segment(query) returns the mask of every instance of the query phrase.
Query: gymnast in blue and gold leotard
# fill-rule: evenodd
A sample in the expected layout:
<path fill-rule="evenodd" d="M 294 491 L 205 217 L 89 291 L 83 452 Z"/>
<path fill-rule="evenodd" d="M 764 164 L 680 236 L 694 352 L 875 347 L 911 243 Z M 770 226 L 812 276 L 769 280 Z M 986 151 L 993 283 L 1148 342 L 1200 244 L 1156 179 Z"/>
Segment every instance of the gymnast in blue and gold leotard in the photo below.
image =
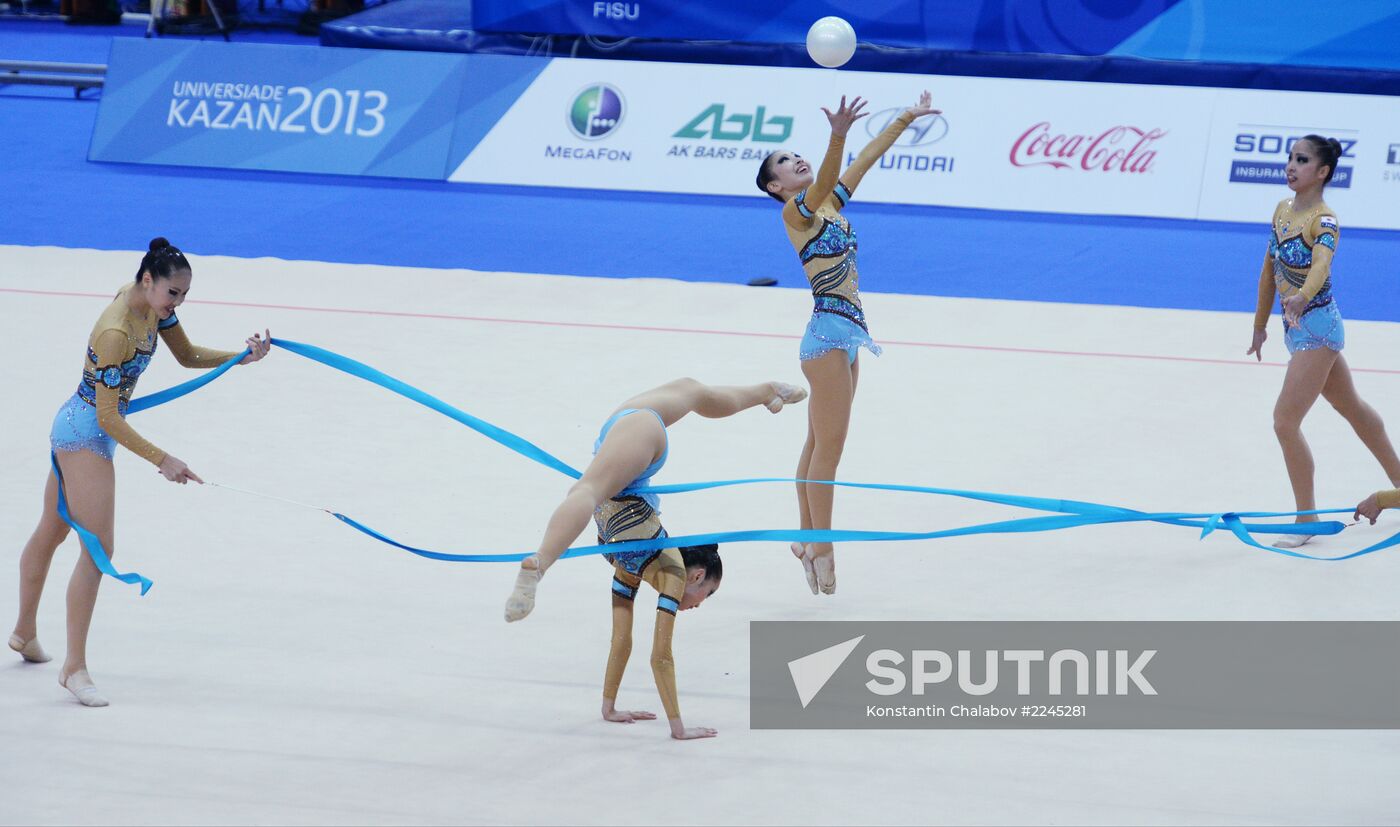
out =
<path fill-rule="evenodd" d="M 1278 294 L 1283 315 L 1285 343 L 1291 359 L 1274 411 L 1273 426 L 1283 452 L 1298 512 L 1315 510 L 1313 457 L 1301 431 L 1301 422 L 1320 394 L 1345 418 L 1385 471 L 1393 486 L 1400 487 L 1400 462 L 1378 413 L 1357 394 L 1343 351 L 1345 340 L 1343 322 L 1332 290 L 1332 264 L 1341 231 L 1335 214 L 1322 198 L 1325 185 L 1331 180 L 1343 153 L 1337 140 L 1311 134 L 1293 143 L 1285 172 L 1293 197 L 1279 202 L 1272 215 L 1269 242 L 1259 280 L 1253 339 L 1247 354 L 1261 358 L 1274 296 Z M 1286 535 L 1273 545 L 1291 549 L 1311 540 L 1314 535 Z M 1299 521 L 1317 521 L 1317 515 L 1298 517 Z"/>
<path fill-rule="evenodd" d="M 762 161 L 757 178 L 758 189 L 783 203 L 782 215 L 787 235 L 801 262 L 814 297 L 814 309 L 804 333 L 799 356 L 811 389 L 807 437 L 797 467 L 798 480 L 834 480 L 845 442 L 859 373 L 858 352 L 862 347 L 877 355 L 881 352 L 870 335 L 859 294 L 856 235 L 842 212 L 867 172 L 915 119 L 941 112 L 930 107 L 930 94 L 924 91 L 918 103 L 900 114 L 856 156 L 844 173 L 839 175 L 849 126 L 867 114 L 862 111 L 867 102 L 857 97 L 848 105 L 844 96 L 835 114 L 823 108 L 831 125 L 831 138 L 820 168 L 814 178 L 810 164 L 798 154 L 782 149 Z M 801 560 L 812 592 L 831 594 L 836 587 L 832 544 L 792 545 L 792 552 Z M 797 483 L 800 522 L 803 529 L 831 529 L 834 487 Z"/>
<path fill-rule="evenodd" d="M 533 611 L 537 587 L 545 571 L 559 559 L 592 517 L 600 545 L 637 540 L 654 540 L 668 536 L 660 521 L 659 498 L 647 489 L 651 478 L 663 467 L 669 452 L 668 428 L 689 413 L 720 419 L 761 404 L 774 413 L 806 397 L 805 389 L 777 382 L 738 387 L 717 387 L 682 378 L 629 399 L 604 423 L 594 447 L 594 459 L 553 513 L 537 553 L 523 561 L 504 613 L 508 623 L 521 620 Z M 602 715 L 606 720 L 625 723 L 656 718 L 652 713 L 616 710 L 617 694 L 632 645 L 633 604 L 643 580 L 659 592 L 651 662 L 654 678 L 674 739 L 713 737 L 714 729 L 684 726 L 681 719 L 671 647 L 677 612 L 700 606 L 718 588 L 723 571 L 716 545 L 623 552 L 603 555 L 613 565 L 612 592 L 613 633 L 604 685 Z"/>
<path fill-rule="evenodd" d="M 156 353 L 158 339 L 164 342 L 182 366 L 199 369 L 214 368 L 238 354 L 199 347 L 190 343 L 175 312 L 190 290 L 191 270 L 185 255 L 162 238 L 153 239 L 133 283 L 124 284 L 93 327 L 83 361 L 82 379 L 75 393 L 60 408 L 51 426 L 50 447 L 61 474 L 72 519 L 97 536 L 110 554 L 114 549 L 113 537 L 115 476 L 112 459 L 118 444 L 154 465 L 170 481 L 201 481 L 182 461 L 154 446 L 124 420 L 137 381 Z M 49 472 L 43 514 L 20 559 L 20 603 L 18 620 L 8 644 L 27 661 L 43 663 L 50 659 L 37 641 L 37 609 L 52 557 L 70 529 L 57 512 L 59 478 Z M 68 588 L 68 647 L 58 681 L 87 706 L 107 706 L 87 672 L 86 643 L 101 574 L 87 555 L 80 557 Z M 242 363 L 257 361 L 267 354 L 270 337 L 257 334 L 247 340 L 250 353 Z"/>
<path fill-rule="evenodd" d="M 1272 219 L 1269 246 L 1260 280 L 1255 322 L 1255 329 L 1266 329 L 1275 293 L 1279 296 L 1281 305 L 1300 296 L 1304 303 L 1302 310 L 1295 315 L 1284 311 L 1285 345 L 1290 354 L 1303 350 L 1325 348 L 1341 353 L 1345 344 L 1343 321 L 1332 292 L 1331 263 L 1338 244 L 1340 232 L 1336 215 L 1325 203 L 1320 201 L 1305 211 L 1295 208 L 1295 199 L 1285 199 L 1276 206 Z"/>

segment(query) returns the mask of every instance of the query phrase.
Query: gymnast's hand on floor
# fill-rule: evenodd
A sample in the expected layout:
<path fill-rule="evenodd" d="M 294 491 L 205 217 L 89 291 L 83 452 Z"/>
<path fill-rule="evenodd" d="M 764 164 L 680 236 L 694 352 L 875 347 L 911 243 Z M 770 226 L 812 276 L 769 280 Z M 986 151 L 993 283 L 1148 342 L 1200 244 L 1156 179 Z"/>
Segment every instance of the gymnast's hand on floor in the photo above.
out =
<path fill-rule="evenodd" d="M 1253 334 L 1252 346 L 1247 350 L 1246 355 L 1256 355 L 1256 361 L 1262 361 L 1262 347 L 1267 338 L 1267 331 L 1263 329 L 1256 329 Z"/>
<path fill-rule="evenodd" d="M 239 362 L 240 365 L 246 365 L 261 360 L 270 352 L 271 340 L 270 330 L 265 329 L 264 334 L 254 334 L 245 341 L 250 353 Z"/>
<path fill-rule="evenodd" d="M 671 730 L 671 738 L 678 740 L 687 740 L 712 737 L 717 736 L 717 730 L 706 727 L 685 727 L 679 718 L 670 720 Z"/>
<path fill-rule="evenodd" d="M 1285 320 L 1296 326 L 1308 303 L 1307 297 L 1300 293 L 1285 297 L 1282 302 Z"/>
<path fill-rule="evenodd" d="M 822 106 L 822 110 L 826 115 L 830 123 L 832 135 L 845 136 L 854 122 L 870 113 L 861 111 L 869 102 L 857 96 L 847 105 L 846 96 L 842 96 L 838 110 L 834 113 Z"/>
<path fill-rule="evenodd" d="M 1381 508 L 1378 501 L 1378 494 L 1373 494 L 1368 497 L 1359 503 L 1353 516 L 1354 521 L 1359 521 L 1362 516 L 1368 519 L 1370 524 L 1374 525 L 1378 518 Z"/>
<path fill-rule="evenodd" d="M 656 720 L 656 714 L 645 711 L 628 711 L 616 710 L 614 706 L 615 702 L 609 699 L 604 699 L 602 707 L 602 717 L 609 722 L 630 723 L 641 720 Z"/>
<path fill-rule="evenodd" d="M 185 484 L 191 480 L 200 484 L 205 482 L 189 469 L 185 463 L 172 455 L 167 454 L 159 466 L 159 472 L 169 481 Z"/>

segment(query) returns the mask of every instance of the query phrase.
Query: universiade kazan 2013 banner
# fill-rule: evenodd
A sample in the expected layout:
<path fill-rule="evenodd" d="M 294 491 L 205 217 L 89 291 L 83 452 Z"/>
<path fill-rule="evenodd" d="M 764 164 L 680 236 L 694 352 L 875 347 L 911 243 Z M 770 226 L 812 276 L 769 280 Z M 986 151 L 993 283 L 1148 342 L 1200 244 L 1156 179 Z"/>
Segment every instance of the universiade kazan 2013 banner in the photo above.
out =
<path fill-rule="evenodd" d="M 463 84 L 463 56 L 428 53 L 114 38 L 99 114 L 89 150 L 89 160 L 443 180 Z"/>
<path fill-rule="evenodd" d="M 821 111 L 847 94 L 869 97 L 871 116 L 858 122 L 847 137 L 846 163 L 926 87 L 943 114 L 922 119 L 906 131 L 862 183 L 857 198 L 865 201 L 1025 211 L 1260 222 L 1288 192 L 1281 177 L 1291 143 L 1311 132 L 1337 137 L 1345 150 L 1327 197 L 1347 227 L 1400 228 L 1400 98 L 1341 94 L 910 75 L 792 68 L 729 66 L 142 40 L 119 38 L 113 44 L 112 61 L 89 156 L 91 160 L 434 179 L 459 182 L 762 197 L 752 183 L 760 160 L 778 147 L 792 149 L 817 162 L 827 144 L 829 126 Z"/>

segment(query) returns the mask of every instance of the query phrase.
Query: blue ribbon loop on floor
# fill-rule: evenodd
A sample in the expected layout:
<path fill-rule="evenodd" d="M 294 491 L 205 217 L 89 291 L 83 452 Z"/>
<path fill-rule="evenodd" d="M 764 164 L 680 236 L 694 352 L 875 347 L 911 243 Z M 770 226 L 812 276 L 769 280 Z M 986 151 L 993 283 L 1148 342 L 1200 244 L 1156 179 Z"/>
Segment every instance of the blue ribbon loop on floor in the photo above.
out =
<path fill-rule="evenodd" d="M 802 542 L 911 541 L 988 534 L 1030 533 L 1113 523 L 1152 522 L 1200 529 L 1202 538 L 1223 527 L 1249 546 L 1294 558 L 1324 561 L 1349 560 L 1400 544 L 1400 533 L 1366 548 L 1337 557 L 1325 557 L 1263 545 L 1253 538 L 1252 533 L 1334 535 L 1346 528 L 1338 521 L 1267 523 L 1246 522 L 1245 519 L 1275 519 L 1311 515 L 1351 513 L 1351 509 L 1328 509 L 1305 512 L 1222 512 L 1218 513 L 1146 512 L 1097 503 L 909 485 L 767 478 L 751 478 L 650 486 L 639 491 L 661 495 L 743 485 L 802 482 L 850 488 L 941 495 L 1049 512 L 1053 514 L 926 532 L 776 529 L 718 532 L 569 548 L 564 557 L 721 543 L 768 541 Z M 311 345 L 283 339 L 271 339 L 272 345 L 384 388 L 449 417 L 513 451 L 572 478 L 581 478 L 582 472 L 525 439 L 451 405 L 415 387 L 349 357 Z M 117 573 L 98 538 L 78 524 L 69 513 L 62 475 L 55 456 L 52 464 L 59 483 L 59 514 L 79 535 L 92 560 L 104 574 L 130 584 L 140 583 L 143 596 L 153 583 L 140 575 Z M 451 562 L 516 562 L 534 553 L 450 554 L 408 546 L 346 515 L 330 511 L 340 521 L 376 540 L 425 558 Z M 131 401 L 128 415 L 176 400 L 216 380 L 249 354 L 247 349 L 223 365 L 188 382 Z"/>

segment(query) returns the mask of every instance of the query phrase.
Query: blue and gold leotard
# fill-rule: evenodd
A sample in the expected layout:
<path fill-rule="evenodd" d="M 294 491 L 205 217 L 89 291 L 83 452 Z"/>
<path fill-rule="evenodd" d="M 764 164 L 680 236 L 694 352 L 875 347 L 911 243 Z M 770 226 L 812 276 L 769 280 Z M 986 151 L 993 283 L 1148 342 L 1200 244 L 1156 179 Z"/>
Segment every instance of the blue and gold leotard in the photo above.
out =
<path fill-rule="evenodd" d="M 913 119 L 907 112 L 897 118 L 859 153 L 838 181 L 837 175 L 844 152 L 844 137 L 833 134 L 814 183 L 785 204 L 783 217 L 788 236 L 801 261 L 814 297 L 814 311 L 801 344 L 800 358 L 805 360 L 817 358 L 833 350 L 844 350 L 853 363 L 859 348 L 865 347 L 878 356 L 880 349 L 870 336 L 860 299 L 856 235 L 842 212 L 864 175 L 889 148 Z"/>
<path fill-rule="evenodd" d="M 94 325 L 83 362 L 82 380 L 75 393 L 59 410 L 51 430 L 51 447 L 56 451 L 89 450 L 107 459 L 112 459 L 115 445 L 119 444 L 158 467 L 167 454 L 144 438 L 126 423 L 125 415 L 137 382 L 157 351 L 157 337 L 165 342 L 182 366 L 201 369 L 216 367 L 238 354 L 191 345 L 175 313 L 162 321 L 153 309 L 141 315 L 132 310 L 127 297 L 134 284 L 126 284 Z"/>
<path fill-rule="evenodd" d="M 615 701 L 632 647 L 631 629 L 635 597 L 643 581 L 650 583 L 658 592 L 657 613 L 651 660 L 656 685 L 668 718 L 674 719 L 680 716 L 671 644 L 676 616 L 685 588 L 685 566 L 679 549 L 669 549 L 602 555 L 615 566 L 612 582 L 613 632 L 604 686 L 604 697 Z M 670 451 L 668 444 L 662 454 L 620 493 L 597 508 L 594 515 L 599 544 L 666 537 L 660 518 L 658 498 L 643 489 L 664 464 Z M 614 424 L 622 417 L 633 414 L 652 414 L 665 427 L 661 414 L 649 409 L 625 409 L 613 415 L 602 427 L 594 449 L 596 454 Z"/>
<path fill-rule="evenodd" d="M 1341 351 L 1345 343 L 1343 322 L 1332 292 L 1331 267 L 1340 232 L 1336 216 L 1324 202 L 1302 214 L 1295 213 L 1292 199 L 1285 199 L 1278 204 L 1272 217 L 1269 243 L 1260 277 L 1255 323 L 1257 329 L 1265 329 L 1276 294 L 1280 301 L 1299 293 L 1309 300 L 1296 324 L 1285 318 L 1285 343 L 1290 353 L 1321 348 Z"/>

